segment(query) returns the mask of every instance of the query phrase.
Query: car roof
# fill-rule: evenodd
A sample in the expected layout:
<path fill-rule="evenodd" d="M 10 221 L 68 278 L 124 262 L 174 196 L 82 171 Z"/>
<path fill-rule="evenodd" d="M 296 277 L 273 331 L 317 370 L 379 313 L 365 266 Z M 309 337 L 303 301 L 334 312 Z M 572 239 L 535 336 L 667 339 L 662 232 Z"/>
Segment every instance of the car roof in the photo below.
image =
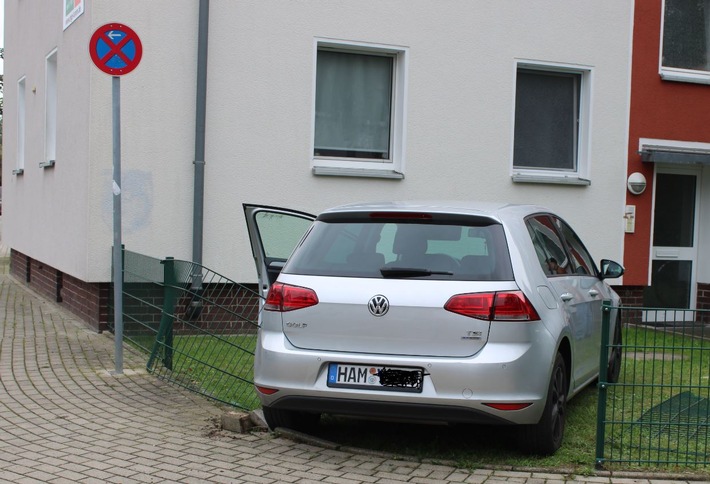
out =
<path fill-rule="evenodd" d="M 466 201 L 426 200 L 406 200 L 402 201 L 368 202 L 342 205 L 330 208 L 321 213 L 326 214 L 364 212 L 422 212 L 482 216 L 493 218 L 503 221 L 511 219 L 519 219 L 531 214 L 540 213 L 554 213 L 549 208 L 530 204 L 516 204 L 499 202 Z"/>

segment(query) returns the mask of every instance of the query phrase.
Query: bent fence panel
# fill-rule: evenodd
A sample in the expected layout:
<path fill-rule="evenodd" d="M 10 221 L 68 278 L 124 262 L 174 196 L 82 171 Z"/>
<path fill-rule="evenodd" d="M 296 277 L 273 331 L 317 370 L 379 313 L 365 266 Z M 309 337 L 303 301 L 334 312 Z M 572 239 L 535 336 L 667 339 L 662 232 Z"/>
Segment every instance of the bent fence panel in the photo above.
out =
<path fill-rule="evenodd" d="M 659 465 L 695 468 L 710 465 L 710 330 L 705 328 L 710 315 L 708 310 L 681 310 L 677 309 L 622 307 L 620 321 L 624 321 L 622 335 L 623 360 L 618 383 L 606 382 L 606 371 L 600 371 L 596 453 L 596 466 L 601 467 L 615 463 L 642 467 Z M 609 340 L 611 306 L 605 303 L 603 309 L 603 331 L 600 369 L 604 369 L 612 344 Z"/>
<path fill-rule="evenodd" d="M 224 403 L 248 410 L 258 407 L 258 401 L 253 388 L 253 360 L 260 304 L 258 292 L 195 263 L 168 258 L 161 260 L 124 250 L 123 297 L 124 338 L 148 354 L 147 369 L 161 378 Z"/>

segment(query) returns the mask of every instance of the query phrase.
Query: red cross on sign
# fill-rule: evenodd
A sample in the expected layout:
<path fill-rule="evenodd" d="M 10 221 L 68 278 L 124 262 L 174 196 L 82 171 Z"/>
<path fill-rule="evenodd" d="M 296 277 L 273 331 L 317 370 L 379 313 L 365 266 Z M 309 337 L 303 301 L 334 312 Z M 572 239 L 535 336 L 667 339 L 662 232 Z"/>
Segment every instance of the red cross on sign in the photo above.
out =
<path fill-rule="evenodd" d="M 98 28 L 91 37 L 89 48 L 90 54 L 94 63 L 101 71 L 114 76 L 118 76 L 129 73 L 136 68 L 142 57 L 142 45 L 138 36 L 131 28 L 119 23 L 109 23 Z"/>

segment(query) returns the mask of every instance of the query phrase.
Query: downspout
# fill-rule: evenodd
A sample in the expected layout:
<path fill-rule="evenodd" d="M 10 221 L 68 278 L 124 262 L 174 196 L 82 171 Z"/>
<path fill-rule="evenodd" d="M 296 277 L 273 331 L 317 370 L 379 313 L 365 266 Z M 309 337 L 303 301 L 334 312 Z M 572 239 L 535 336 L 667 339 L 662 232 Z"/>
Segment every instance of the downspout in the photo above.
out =
<path fill-rule="evenodd" d="M 190 305 L 185 316 L 190 320 L 197 318 L 201 314 L 203 285 L 202 276 L 204 192 L 204 187 L 206 112 L 206 96 L 209 10 L 209 0 L 200 0 L 199 5 L 196 98 L 195 150 L 194 163 L 194 189 L 193 212 L 193 245 L 191 283 L 191 290 L 193 294 Z"/>
<path fill-rule="evenodd" d="M 208 44 L 209 0 L 199 0 L 197 68 L 196 101 L 195 151 L 194 166 L 194 191 L 193 214 L 193 248 L 192 261 L 197 264 L 202 265 L 203 240 L 204 184 L 205 154 L 206 109 L 207 64 Z M 197 268 L 193 274 L 193 288 L 200 288 L 202 284 L 202 273 L 201 268 Z"/>

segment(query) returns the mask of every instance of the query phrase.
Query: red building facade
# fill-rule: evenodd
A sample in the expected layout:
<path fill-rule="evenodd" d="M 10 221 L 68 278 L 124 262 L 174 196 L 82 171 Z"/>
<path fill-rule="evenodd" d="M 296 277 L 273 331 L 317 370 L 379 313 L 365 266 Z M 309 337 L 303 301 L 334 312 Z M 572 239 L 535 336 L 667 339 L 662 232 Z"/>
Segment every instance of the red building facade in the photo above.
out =
<path fill-rule="evenodd" d="M 710 308 L 710 246 L 710 110 L 710 0 L 641 0 L 635 4 L 628 158 L 628 189 L 626 195 L 624 257 L 626 272 L 622 291 L 625 303 L 650 307 L 693 308 Z"/>

